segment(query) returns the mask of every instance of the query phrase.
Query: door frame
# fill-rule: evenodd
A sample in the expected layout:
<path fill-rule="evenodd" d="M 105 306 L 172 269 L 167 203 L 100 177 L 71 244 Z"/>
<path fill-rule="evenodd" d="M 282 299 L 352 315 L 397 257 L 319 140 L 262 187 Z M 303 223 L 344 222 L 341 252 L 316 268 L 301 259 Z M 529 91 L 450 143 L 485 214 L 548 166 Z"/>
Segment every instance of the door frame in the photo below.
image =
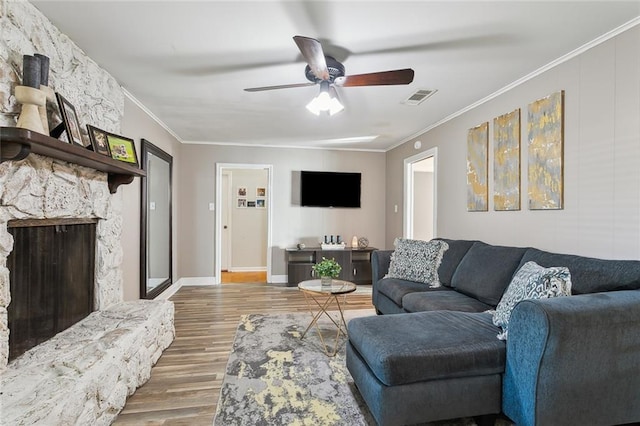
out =
<path fill-rule="evenodd" d="M 403 238 L 413 238 L 413 226 L 414 214 L 413 210 L 414 206 L 414 177 L 413 164 L 433 156 L 434 162 L 433 187 L 433 236 L 437 237 L 437 178 L 438 174 L 437 147 L 430 149 L 409 157 L 404 160 L 404 199 Z"/>
<path fill-rule="evenodd" d="M 268 177 L 267 188 L 267 204 L 266 202 L 267 216 L 267 282 L 272 282 L 272 255 L 271 251 L 272 243 L 272 232 L 273 178 L 273 165 L 264 164 L 226 163 L 216 163 L 215 206 L 215 241 L 214 245 L 215 249 L 214 270 L 216 284 L 221 284 L 221 252 L 222 240 L 221 236 L 222 224 L 222 210 L 224 207 L 222 204 L 222 171 L 232 169 L 254 169 L 267 170 Z"/>
<path fill-rule="evenodd" d="M 232 211 L 233 203 L 232 188 L 233 184 L 232 179 L 232 175 L 231 170 L 227 169 L 222 171 L 221 176 L 222 182 L 226 176 L 227 185 L 222 187 L 222 195 L 223 197 L 219 205 L 221 209 L 221 216 L 226 212 L 228 226 L 227 233 L 228 236 L 226 244 L 221 244 L 221 270 L 226 266 L 227 271 L 232 263 L 232 253 L 231 249 L 232 231 Z M 222 255 L 225 251 L 226 253 L 227 266 L 223 264 L 222 259 Z M 222 237 L 222 228 L 225 224 L 221 222 L 221 239 Z M 227 205 L 224 205 L 223 201 L 226 197 Z"/>

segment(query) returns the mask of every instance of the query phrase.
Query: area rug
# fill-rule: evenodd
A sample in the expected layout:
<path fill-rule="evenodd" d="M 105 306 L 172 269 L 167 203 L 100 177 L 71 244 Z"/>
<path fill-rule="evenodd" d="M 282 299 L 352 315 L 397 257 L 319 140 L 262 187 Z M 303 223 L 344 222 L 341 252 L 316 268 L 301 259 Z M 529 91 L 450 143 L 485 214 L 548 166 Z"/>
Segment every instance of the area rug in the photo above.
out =
<path fill-rule="evenodd" d="M 335 358 L 325 355 L 318 333 L 312 328 L 301 341 L 300 337 L 311 320 L 310 314 L 298 313 L 283 314 L 254 314 L 243 316 L 238 328 L 221 390 L 214 426 L 247 425 L 309 425 L 320 426 L 343 425 L 376 425 L 354 384 L 345 364 L 345 337 L 340 338 L 339 350 Z M 335 336 L 335 326 L 324 317 L 319 323 L 325 342 Z M 431 423 L 435 425 L 475 425 L 474 419 L 459 419 L 451 421 Z M 345 319 L 375 314 L 373 310 L 345 311 Z"/>
<path fill-rule="evenodd" d="M 308 313 L 291 313 L 287 314 L 254 314 L 243 316 L 238 328 L 221 390 L 214 426 L 239 425 L 376 425 L 354 386 L 345 364 L 345 337 L 339 340 L 339 349 L 336 357 L 329 357 L 325 354 L 316 330 L 311 329 L 301 341 L 300 337 L 312 318 Z M 319 321 L 320 328 L 327 344 L 333 345 L 336 327 L 325 317 Z M 345 311 L 345 319 L 367 315 L 375 315 L 373 310 Z"/>

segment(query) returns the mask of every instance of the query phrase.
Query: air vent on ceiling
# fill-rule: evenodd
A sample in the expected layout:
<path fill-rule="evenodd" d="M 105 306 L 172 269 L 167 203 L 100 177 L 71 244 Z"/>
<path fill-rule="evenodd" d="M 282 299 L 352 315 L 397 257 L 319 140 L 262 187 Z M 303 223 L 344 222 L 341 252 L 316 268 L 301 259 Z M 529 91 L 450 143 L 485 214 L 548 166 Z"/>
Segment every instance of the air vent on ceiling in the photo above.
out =
<path fill-rule="evenodd" d="M 437 92 L 437 90 L 423 89 L 419 89 L 402 102 L 403 104 L 412 105 L 418 105 Z"/>

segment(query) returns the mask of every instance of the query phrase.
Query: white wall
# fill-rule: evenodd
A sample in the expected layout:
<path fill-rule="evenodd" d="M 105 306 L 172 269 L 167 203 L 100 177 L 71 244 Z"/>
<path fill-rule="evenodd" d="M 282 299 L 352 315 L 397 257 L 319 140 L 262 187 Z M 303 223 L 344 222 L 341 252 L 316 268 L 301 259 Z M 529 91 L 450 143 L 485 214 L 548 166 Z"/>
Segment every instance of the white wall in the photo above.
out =
<path fill-rule="evenodd" d="M 414 171 L 413 180 L 414 187 L 413 238 L 415 239 L 428 240 L 433 238 L 433 189 L 433 172 L 428 172 Z"/>
<path fill-rule="evenodd" d="M 403 159 L 418 153 L 413 148 L 414 141 L 421 140 L 423 151 L 438 146 L 437 232 L 440 237 L 477 239 L 496 244 L 531 246 L 554 251 L 607 258 L 640 258 L 640 134 L 640 27 L 637 26 L 475 108 L 388 152 L 387 163 L 386 240 L 388 244 L 402 234 L 402 212 L 393 213 L 393 205 L 402 206 Z M 485 121 L 490 121 L 490 153 L 492 145 L 492 119 L 516 108 L 522 109 L 522 211 L 494 212 L 491 196 L 488 212 L 466 212 L 466 144 L 467 130 Z M 527 149 L 526 112 L 528 103 L 559 90 L 565 90 L 564 209 L 555 211 L 531 211 L 527 209 Z M 491 195 L 493 166 L 490 155 L 489 178 Z"/>
<path fill-rule="evenodd" d="M 208 204 L 215 201 L 215 163 L 269 164 L 273 166 L 273 192 L 269 197 L 269 202 L 273 203 L 272 238 L 272 275 L 286 275 L 284 249 L 302 241 L 308 244 L 317 243 L 324 234 L 339 234 L 349 241 L 353 235 L 368 237 L 371 246 L 381 247 L 385 245 L 384 226 L 385 153 L 294 149 L 208 145 L 183 145 L 181 150 L 180 193 L 181 200 L 179 211 L 181 216 L 178 251 L 189 254 L 180 257 L 179 268 L 183 277 L 212 277 L 214 273 L 214 257 L 215 217 L 214 212 L 208 210 Z M 362 209 L 336 209 L 300 207 L 292 204 L 292 187 L 293 173 L 302 170 L 362 172 Z"/>
<path fill-rule="evenodd" d="M 236 169 L 230 171 L 232 191 L 231 225 L 231 263 L 230 270 L 234 271 L 245 270 L 266 270 L 267 264 L 267 209 L 254 207 L 238 208 L 237 203 L 238 198 L 242 198 L 250 202 L 254 202 L 260 198 L 268 201 L 268 197 L 257 197 L 256 188 L 268 188 L 268 171 L 263 169 Z M 237 190 L 241 187 L 246 189 L 246 196 L 240 197 Z"/>

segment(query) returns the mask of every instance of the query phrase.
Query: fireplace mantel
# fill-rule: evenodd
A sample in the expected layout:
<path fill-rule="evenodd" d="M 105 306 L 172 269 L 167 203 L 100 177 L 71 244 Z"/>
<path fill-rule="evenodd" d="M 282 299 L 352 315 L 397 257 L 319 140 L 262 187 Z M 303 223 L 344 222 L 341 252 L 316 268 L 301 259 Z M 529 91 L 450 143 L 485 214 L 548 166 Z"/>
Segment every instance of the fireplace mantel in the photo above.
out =
<path fill-rule="evenodd" d="M 17 161 L 26 158 L 30 153 L 34 153 L 102 171 L 108 173 L 108 185 L 110 193 L 115 193 L 120 185 L 131 183 L 135 177 L 146 176 L 146 172 L 138 167 L 125 163 L 72 144 L 66 143 L 54 138 L 22 128 L 10 127 L 0 127 L 0 162 L 13 160 Z"/>

